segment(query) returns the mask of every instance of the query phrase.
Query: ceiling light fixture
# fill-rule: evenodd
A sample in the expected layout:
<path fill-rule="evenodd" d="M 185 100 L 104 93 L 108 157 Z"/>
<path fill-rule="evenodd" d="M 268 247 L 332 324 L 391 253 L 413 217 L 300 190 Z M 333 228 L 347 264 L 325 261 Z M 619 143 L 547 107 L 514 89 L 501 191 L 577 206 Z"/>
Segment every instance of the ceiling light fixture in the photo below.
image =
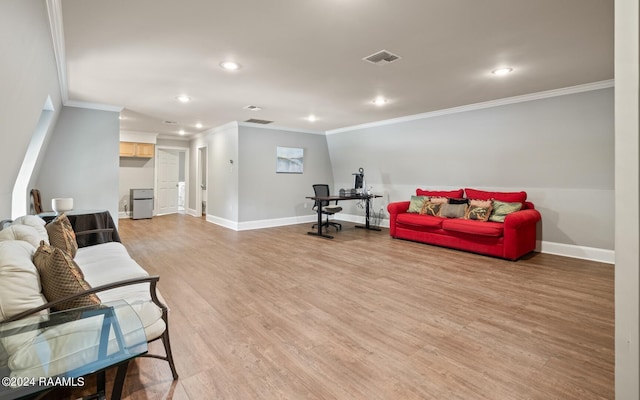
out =
<path fill-rule="evenodd" d="M 238 63 L 230 61 L 227 61 L 220 63 L 220 65 L 223 69 L 230 71 L 234 71 L 239 69 L 240 67 L 240 65 Z"/>
<path fill-rule="evenodd" d="M 189 96 L 185 95 L 181 95 L 177 97 L 178 101 L 182 103 L 187 103 L 192 99 Z"/>
<path fill-rule="evenodd" d="M 503 76 L 508 74 L 512 72 L 514 70 L 511 68 L 506 67 L 504 68 L 499 68 L 492 71 L 493 74 L 499 76 Z"/>
<path fill-rule="evenodd" d="M 374 104 L 378 106 L 382 106 L 386 104 L 388 100 L 382 97 L 376 97 L 373 101 Z"/>
<path fill-rule="evenodd" d="M 186 130 L 182 129 L 177 132 L 181 135 L 185 135 L 185 131 Z"/>
<path fill-rule="evenodd" d="M 318 119 L 317 118 L 316 116 L 312 114 L 307 117 L 307 120 L 310 122 L 314 122 Z"/>
<path fill-rule="evenodd" d="M 201 123 L 196 123 L 195 127 L 198 129 L 202 129 L 203 128 L 203 124 Z"/>

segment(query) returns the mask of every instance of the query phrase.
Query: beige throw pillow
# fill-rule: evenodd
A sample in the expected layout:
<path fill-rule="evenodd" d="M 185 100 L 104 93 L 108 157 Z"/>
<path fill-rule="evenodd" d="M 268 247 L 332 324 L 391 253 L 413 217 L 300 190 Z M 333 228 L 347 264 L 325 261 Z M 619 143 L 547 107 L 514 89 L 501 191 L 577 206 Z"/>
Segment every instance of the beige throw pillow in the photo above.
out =
<path fill-rule="evenodd" d="M 432 197 L 428 200 L 435 204 L 444 204 L 448 203 L 448 198 L 444 197 Z"/>
<path fill-rule="evenodd" d="M 489 219 L 492 209 L 492 204 L 491 200 L 484 201 L 476 200 L 471 200 L 469 205 L 466 210 L 464 217 L 465 219 L 482 221 L 485 222 Z"/>
<path fill-rule="evenodd" d="M 420 213 L 421 215 L 438 216 L 439 216 L 439 211 L 442 204 L 434 203 L 430 201 L 425 201 L 422 209 Z"/>
<path fill-rule="evenodd" d="M 411 196 L 410 204 L 407 210 L 407 213 L 420 213 L 421 211 L 425 201 L 429 200 L 429 196 L 415 196 Z"/>
<path fill-rule="evenodd" d="M 45 226 L 49 236 L 49 243 L 53 246 L 62 250 L 69 254 L 72 259 L 75 257 L 78 247 L 75 234 L 70 222 L 65 214 L 62 213 Z"/>
<path fill-rule="evenodd" d="M 84 275 L 78 266 L 66 252 L 56 247 L 50 246 L 42 242 L 40 246 L 36 251 L 33 257 L 33 261 L 39 273 L 42 287 L 42 292 L 49 302 L 55 301 L 74 294 L 82 292 L 92 287 L 84 280 Z M 90 294 L 73 300 L 62 303 L 54 308 L 55 311 L 94 305 L 99 305 L 102 301 L 94 294 Z"/>
<path fill-rule="evenodd" d="M 492 206 L 493 210 L 489 219 L 490 221 L 499 222 L 503 222 L 508 214 L 521 210 L 523 204 L 519 202 L 504 202 L 496 200 L 492 200 Z"/>

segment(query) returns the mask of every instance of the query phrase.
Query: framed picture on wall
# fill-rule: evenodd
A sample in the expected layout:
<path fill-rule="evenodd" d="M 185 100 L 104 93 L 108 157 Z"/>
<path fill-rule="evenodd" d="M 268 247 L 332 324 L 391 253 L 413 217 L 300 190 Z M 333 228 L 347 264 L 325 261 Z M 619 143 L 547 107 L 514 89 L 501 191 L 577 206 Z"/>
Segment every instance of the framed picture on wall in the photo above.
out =
<path fill-rule="evenodd" d="M 276 153 L 276 173 L 303 173 L 304 149 L 302 148 L 283 147 L 277 146 Z"/>

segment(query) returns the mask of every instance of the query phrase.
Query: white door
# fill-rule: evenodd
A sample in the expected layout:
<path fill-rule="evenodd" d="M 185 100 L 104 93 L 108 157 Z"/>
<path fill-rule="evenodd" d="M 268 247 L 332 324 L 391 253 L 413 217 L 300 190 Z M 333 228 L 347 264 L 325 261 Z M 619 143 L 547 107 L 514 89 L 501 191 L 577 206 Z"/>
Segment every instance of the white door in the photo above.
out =
<path fill-rule="evenodd" d="M 157 174 L 158 180 L 158 215 L 176 213 L 178 210 L 178 195 L 179 159 L 178 150 L 158 149 L 158 170 Z"/>

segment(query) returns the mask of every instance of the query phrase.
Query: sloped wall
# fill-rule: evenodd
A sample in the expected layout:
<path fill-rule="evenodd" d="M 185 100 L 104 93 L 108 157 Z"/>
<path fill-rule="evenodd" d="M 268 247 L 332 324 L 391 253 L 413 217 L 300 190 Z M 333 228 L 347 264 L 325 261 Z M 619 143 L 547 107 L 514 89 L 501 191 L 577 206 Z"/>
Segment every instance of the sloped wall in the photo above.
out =
<path fill-rule="evenodd" d="M 0 160 L 0 218 L 9 218 L 11 214 L 12 190 L 28 146 L 48 96 L 51 97 L 54 109 L 53 126 L 61 109 L 61 98 L 45 1 L 1 1 L 0 6 L 0 52 L 2 59 L 0 67 L 0 94 L 0 146 L 2 153 Z"/>

